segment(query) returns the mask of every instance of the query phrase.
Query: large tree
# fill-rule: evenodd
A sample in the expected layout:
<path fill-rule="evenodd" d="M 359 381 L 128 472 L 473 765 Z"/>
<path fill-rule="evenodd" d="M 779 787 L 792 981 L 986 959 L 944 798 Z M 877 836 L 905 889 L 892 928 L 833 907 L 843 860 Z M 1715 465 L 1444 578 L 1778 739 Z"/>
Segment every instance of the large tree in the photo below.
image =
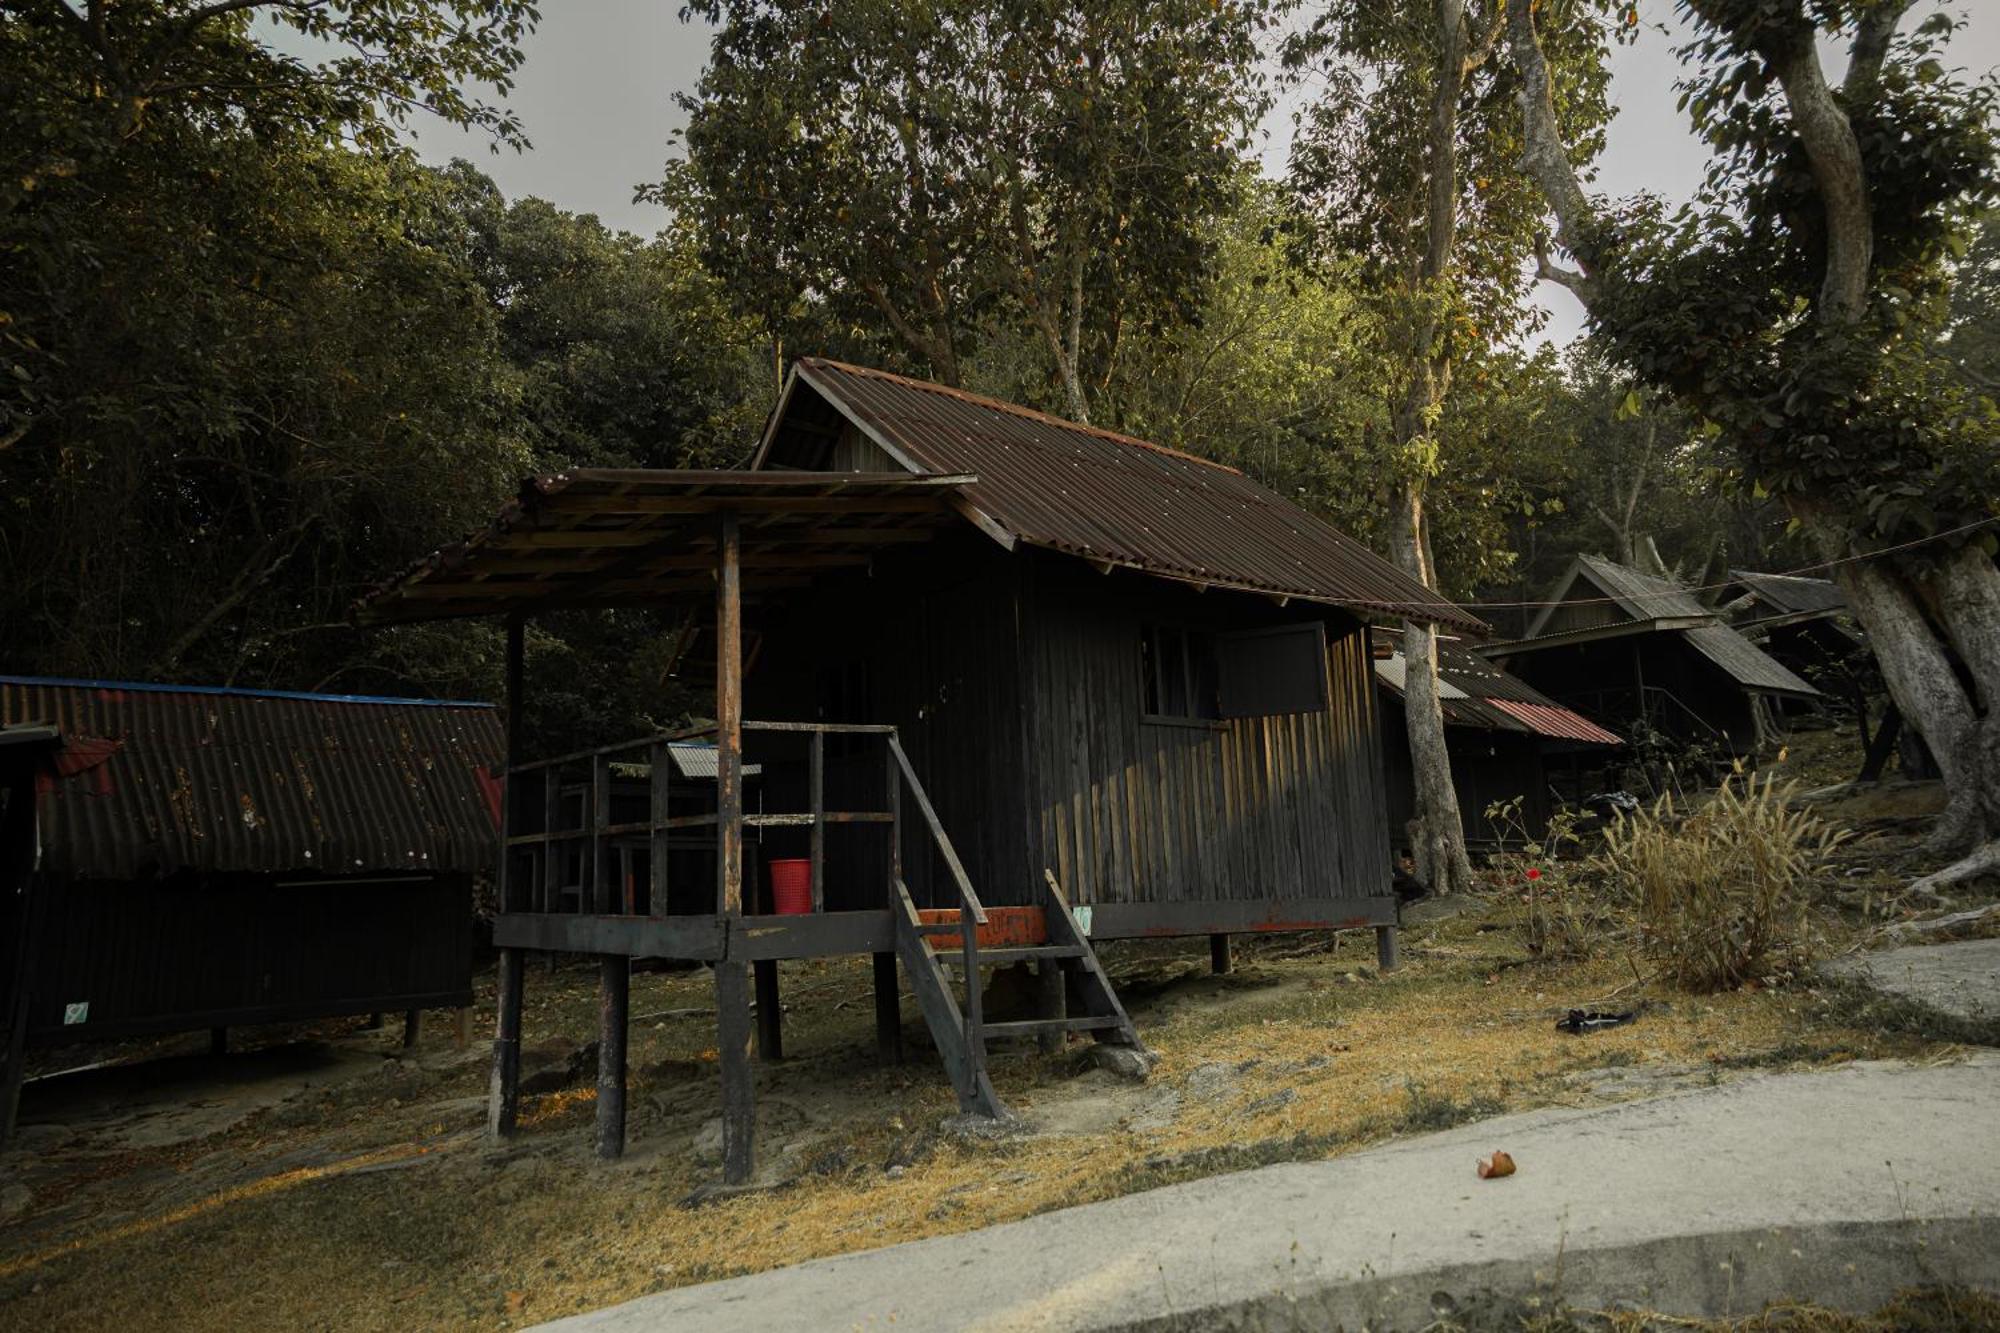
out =
<path fill-rule="evenodd" d="M 1827 559 L 1872 644 L 1891 695 L 1937 756 L 1950 795 L 1933 847 L 1961 859 L 1929 880 L 1929 888 L 2000 866 L 2000 583 L 1992 525 L 2000 483 L 1993 408 L 1938 349 L 1935 327 L 1967 224 L 2000 188 L 1993 128 L 1995 85 L 1951 75 L 1941 57 L 1954 23 L 1942 14 L 1904 31 L 1909 0 L 1684 0 L 1697 72 L 1683 86 L 1683 101 L 1715 157 L 1703 192 L 1673 215 L 1652 199 L 1613 205 L 1588 194 L 1563 139 L 1564 110 L 1550 73 L 1547 15 L 1533 0 L 1509 0 L 1509 36 L 1527 131 L 1520 167 L 1542 193 L 1572 267 L 1544 266 L 1582 298 L 1605 345 L 1640 378 L 1716 422 L 1756 486 L 1780 499 Z M 1846 70 L 1834 81 L 1821 61 L 1823 47 L 1845 48 Z"/>
<path fill-rule="evenodd" d="M 1431 588 L 1440 586 L 1425 498 L 1435 478 L 1455 464 L 1443 427 L 1454 376 L 1467 358 L 1521 333 L 1532 318 L 1522 300 L 1537 214 L 1528 191 L 1505 169 L 1519 143 L 1519 120 L 1504 62 L 1495 61 L 1504 15 L 1501 0 L 1435 0 L 1427 5 L 1383 5 L 1367 0 L 1333 0 L 1312 26 L 1288 46 L 1288 63 L 1323 72 L 1325 92 L 1308 108 L 1294 152 L 1293 177 L 1340 250 L 1362 255 L 1374 288 L 1394 397 L 1387 440 L 1389 553 L 1404 571 Z M 1471 871 L 1446 748 L 1437 679 L 1435 627 L 1409 622 L 1403 631 L 1408 729 L 1417 796 L 1411 839 L 1419 877 L 1438 893 L 1469 887 Z M 1558 62 L 1572 108 L 1569 148 L 1588 158 L 1599 148 L 1606 112 L 1602 72 L 1589 60 L 1567 59 Z M 1593 15 L 1579 8 L 1553 45 L 1566 54 L 1588 52 Z"/>
<path fill-rule="evenodd" d="M 657 193 L 700 220 L 710 263 L 751 311 L 775 324 L 806 292 L 833 303 L 851 320 L 886 324 L 915 368 L 955 385 L 979 330 L 993 318 L 1035 332 L 1068 415 L 1083 422 L 1116 365 L 1124 332 L 1188 316 L 1208 264 L 1205 224 L 1228 206 L 1258 103 L 1255 40 L 1262 12 L 1246 0 L 1119 0 L 1080 8 L 1031 0 L 955 0 L 920 6 L 860 0 L 698 0 L 688 8 L 719 26 L 710 63 L 686 107 L 685 153 Z"/>

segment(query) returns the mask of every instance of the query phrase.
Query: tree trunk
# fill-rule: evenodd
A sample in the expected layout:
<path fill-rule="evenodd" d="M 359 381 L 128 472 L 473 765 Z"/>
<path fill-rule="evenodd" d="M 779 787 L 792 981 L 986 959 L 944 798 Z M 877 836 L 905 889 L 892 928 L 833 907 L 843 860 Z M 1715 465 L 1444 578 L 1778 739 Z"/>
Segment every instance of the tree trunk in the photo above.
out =
<path fill-rule="evenodd" d="M 1969 545 L 1945 556 L 1934 573 L 1918 573 L 1889 557 L 1853 560 L 1834 571 L 1905 721 L 1926 741 L 1943 775 L 1949 802 L 1930 839 L 1931 850 L 1962 859 L 1913 886 L 1930 890 L 2000 868 L 2000 573 L 1984 550 Z M 1866 10 L 1859 20 L 1842 101 L 1827 87 L 1812 36 L 1771 24 L 1765 56 L 1780 83 L 1818 192 L 1827 232 L 1825 269 L 1813 316 L 1825 327 L 1851 327 L 1863 314 L 1874 277 L 1868 183 L 1847 108 L 1866 105 L 1907 0 L 1892 0 Z M 1608 258 L 1594 250 L 1596 211 L 1565 151 L 1555 113 L 1550 74 L 1535 22 L 1536 0 L 1508 0 L 1508 40 L 1521 80 L 1523 126 L 1522 171 L 1536 184 L 1557 218 L 1557 236 L 1582 265 L 1582 273 L 1565 274 L 1543 262 L 1542 275 L 1563 281 L 1592 309 L 1598 302 L 1596 270 Z M 1865 556 L 1822 519 L 1812 523 L 1829 558 Z M 1970 693 L 1952 669 L 1947 640 L 1974 680 Z M 1696 16 L 1721 27 L 1727 18 L 1695 3 Z M 1828 497 L 1815 497 L 1804 508 L 1830 505 Z"/>
<path fill-rule="evenodd" d="M 1438 684 L 1435 625 L 1405 621 L 1402 638 L 1404 662 L 1404 709 L 1412 766 L 1416 813 L 1409 829 L 1416 879 L 1432 892 L 1440 895 L 1469 890 L 1473 880 L 1456 792 L 1453 785 Z M 1434 576 L 1425 557 L 1421 534 L 1423 493 L 1421 481 L 1405 482 L 1393 515 L 1392 553 L 1399 567 L 1428 586 L 1434 586 Z"/>

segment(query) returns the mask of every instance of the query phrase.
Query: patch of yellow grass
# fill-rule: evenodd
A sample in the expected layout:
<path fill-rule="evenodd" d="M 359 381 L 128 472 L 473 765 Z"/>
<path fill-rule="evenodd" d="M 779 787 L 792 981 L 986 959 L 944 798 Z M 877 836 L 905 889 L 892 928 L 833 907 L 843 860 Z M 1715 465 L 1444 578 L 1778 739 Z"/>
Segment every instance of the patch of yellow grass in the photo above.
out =
<path fill-rule="evenodd" d="M 866 959 L 802 968 L 826 1002 L 788 1032 L 800 1083 L 782 1096 L 854 1108 L 821 1141 L 845 1162 L 776 1190 L 687 1209 L 678 1202 L 714 1171 L 689 1159 L 684 1138 L 646 1137 L 648 1101 L 712 1079 L 712 1024 L 648 1025 L 633 1059 L 636 1149 L 624 1164 L 598 1165 L 587 1156 L 593 1089 L 578 1087 L 529 1104 L 521 1144 L 495 1157 L 474 1139 L 447 1147 L 413 1169 L 361 1174 L 299 1173 L 10 1262 L 0 1273 L 7 1323 L 84 1327 L 139 1321 L 151 1327 L 292 1324 L 357 1328 L 500 1327 L 531 1323 L 660 1289 L 988 1225 L 1251 1161 L 1337 1155 L 1399 1133 L 1417 1106 L 1517 1109 L 1590 1100 L 1566 1074 L 1610 1065 L 1692 1066 L 1725 1078 L 1735 1066 L 1896 1053 L 1866 1034 L 1813 1029 L 1802 999 L 1783 992 L 1736 992 L 1697 998 L 1660 994 L 1636 1024 L 1576 1038 L 1552 1022 L 1568 1006 L 1642 998 L 1626 960 L 1519 966 L 1519 943 L 1509 930 L 1478 933 L 1472 915 L 1408 934 L 1406 969 L 1377 980 L 1346 952 L 1283 958 L 1280 943 L 1238 948 L 1245 977 L 1209 980 L 1205 958 L 1153 951 L 1143 961 L 1159 993 L 1137 1021 L 1162 1060 L 1144 1097 L 1180 1096 L 1170 1126 L 967 1144 L 947 1139 L 894 1174 L 882 1169 L 892 1150 L 955 1109 L 943 1077 L 918 1054 L 902 1069 L 862 1061 L 814 1066 L 814 1048 L 861 1049 L 869 1027 Z M 1029 1115 L 1078 1095 L 1060 1061 L 1008 1056 L 992 1068 L 1002 1098 Z M 411 1151 L 391 1122 L 361 1105 L 333 1131 L 352 1146 L 386 1155 Z M 587 1031 L 588 991 L 543 996 L 535 1013 Z M 1208 1063 L 1227 1067 L 1211 1101 L 1194 1095 L 1189 1076 Z M 699 977 L 660 982 L 661 1003 L 687 1003 L 703 984 Z"/>

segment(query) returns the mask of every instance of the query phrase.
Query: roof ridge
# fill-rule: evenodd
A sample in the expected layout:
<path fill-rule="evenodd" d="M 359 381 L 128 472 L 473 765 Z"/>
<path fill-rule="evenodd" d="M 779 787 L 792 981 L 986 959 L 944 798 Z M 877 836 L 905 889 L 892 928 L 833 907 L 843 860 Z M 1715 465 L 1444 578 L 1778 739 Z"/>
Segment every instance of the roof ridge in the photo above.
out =
<path fill-rule="evenodd" d="M 0 674 L 0 684 L 35 688 L 76 689 L 214 697 L 251 698 L 366 705 L 496 709 L 497 705 L 489 701 L 427 699 L 402 696 L 381 696 L 321 693 L 253 687 L 194 685 L 85 678 L 47 677 Z"/>
<path fill-rule="evenodd" d="M 825 357 L 800 357 L 800 364 L 824 366 L 850 373 L 881 379 L 1015 415 L 1036 420 L 1117 443 L 1180 459 L 1236 476 L 1243 476 L 1241 469 L 1179 449 L 1089 424 L 1080 423 L 1029 407 L 935 382 Z"/>

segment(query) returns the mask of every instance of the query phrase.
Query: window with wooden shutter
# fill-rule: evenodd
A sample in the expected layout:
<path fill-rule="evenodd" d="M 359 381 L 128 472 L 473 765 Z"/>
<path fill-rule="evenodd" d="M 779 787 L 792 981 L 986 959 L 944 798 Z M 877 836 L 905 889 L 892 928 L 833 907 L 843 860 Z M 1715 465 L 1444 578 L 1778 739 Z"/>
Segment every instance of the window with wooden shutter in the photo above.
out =
<path fill-rule="evenodd" d="M 1321 711 L 1327 707 L 1327 652 L 1323 624 L 1317 621 L 1261 629 L 1231 632 L 1216 636 L 1219 712 L 1223 719 Z"/>

